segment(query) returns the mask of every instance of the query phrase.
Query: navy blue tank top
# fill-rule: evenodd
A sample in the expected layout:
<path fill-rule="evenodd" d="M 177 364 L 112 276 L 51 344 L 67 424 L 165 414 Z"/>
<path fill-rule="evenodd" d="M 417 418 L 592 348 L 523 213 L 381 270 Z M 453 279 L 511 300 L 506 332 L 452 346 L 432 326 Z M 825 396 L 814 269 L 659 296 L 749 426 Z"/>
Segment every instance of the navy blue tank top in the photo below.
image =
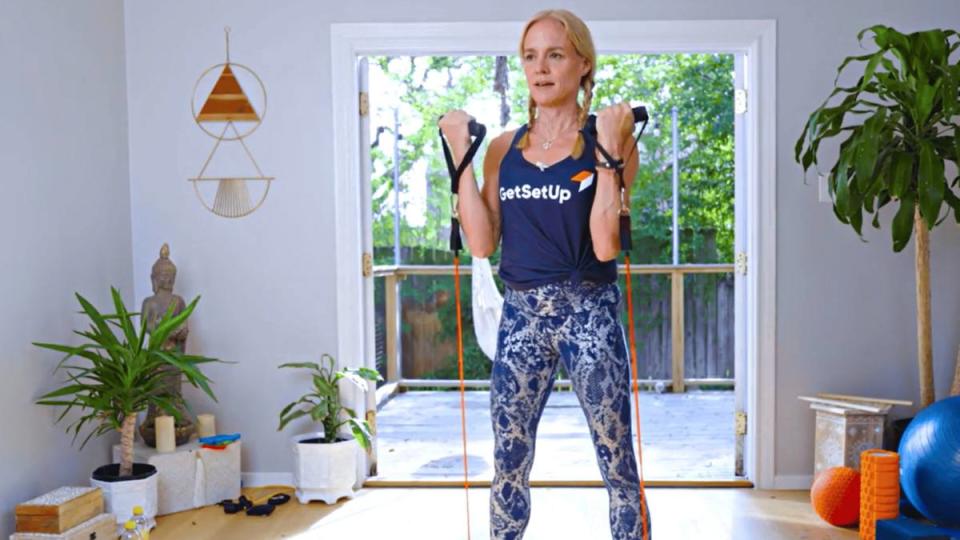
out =
<path fill-rule="evenodd" d="M 508 286 L 520 290 L 569 279 L 576 283 L 586 281 L 609 283 L 617 280 L 617 259 L 601 263 L 595 256 L 589 226 L 589 219 L 597 184 L 593 144 L 587 141 L 580 159 L 570 156 L 542 170 L 523 156 L 516 143 L 528 129 L 526 125 L 518 129 L 499 167 L 499 189 L 502 243 L 499 275 Z"/>

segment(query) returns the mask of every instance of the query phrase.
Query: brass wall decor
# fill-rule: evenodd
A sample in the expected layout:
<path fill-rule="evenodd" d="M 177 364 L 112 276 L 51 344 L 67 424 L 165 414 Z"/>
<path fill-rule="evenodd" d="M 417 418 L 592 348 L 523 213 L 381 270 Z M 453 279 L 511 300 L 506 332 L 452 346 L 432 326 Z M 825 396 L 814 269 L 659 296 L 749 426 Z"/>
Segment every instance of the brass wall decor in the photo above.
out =
<path fill-rule="evenodd" d="M 225 27 L 226 61 L 210 67 L 201 74 L 194 86 L 191 109 L 195 122 L 202 131 L 217 140 L 197 176 L 188 179 L 193 183 L 195 194 L 207 210 L 222 217 L 237 218 L 248 215 L 261 206 L 267 195 L 274 177 L 264 175 L 244 140 L 259 127 L 266 112 L 266 89 L 260 78 L 251 68 L 230 61 L 229 41 L 230 27 Z M 239 142 L 256 172 L 256 175 L 205 176 L 206 171 L 222 142 Z M 259 113 L 250 101 L 237 76 L 237 72 L 243 72 L 256 81 L 262 96 L 262 103 Z M 198 112 L 197 107 L 197 91 L 202 81 L 209 75 L 219 70 L 219 77 Z M 212 203 L 208 199 L 201 188 L 201 182 L 217 182 L 217 188 Z M 259 193 L 252 198 L 248 183 L 256 183 Z M 252 124 L 242 132 L 236 126 L 237 122 Z M 222 124 L 222 128 L 213 128 L 208 124 Z"/>

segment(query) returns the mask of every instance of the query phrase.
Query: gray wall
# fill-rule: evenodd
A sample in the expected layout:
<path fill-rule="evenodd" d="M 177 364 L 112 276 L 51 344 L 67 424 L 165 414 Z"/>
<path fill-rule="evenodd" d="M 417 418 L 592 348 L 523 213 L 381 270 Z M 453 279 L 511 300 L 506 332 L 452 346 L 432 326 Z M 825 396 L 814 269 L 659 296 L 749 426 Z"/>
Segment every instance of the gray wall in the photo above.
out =
<path fill-rule="evenodd" d="M 109 461 L 107 447 L 113 437 L 92 441 L 83 451 L 71 446 L 71 437 L 64 432 L 66 425 L 54 425 L 56 410 L 31 404 L 35 398 L 61 380 L 50 375 L 60 356 L 31 347 L 32 340 L 68 342 L 75 338 L 70 332 L 82 323 L 73 293 L 79 291 L 99 305 L 108 300 L 111 283 L 132 299 L 132 276 L 122 2 L 107 0 L 83 3 L 28 0 L 0 2 L 0 101 L 3 105 L 3 120 L 0 124 L 0 251 L 5 262 L 0 287 L 3 308 L 0 312 L 0 412 L 0 537 L 6 538 L 13 530 L 15 504 L 60 485 L 87 485 L 91 470 Z"/>
<path fill-rule="evenodd" d="M 352 261 L 332 261 L 334 216 L 330 125 L 329 24 L 336 22 L 523 20 L 545 5 L 502 0 L 474 3 L 437 1 L 344 3 L 239 1 L 126 3 L 135 286 L 138 299 L 148 294 L 149 267 L 161 242 L 168 241 L 183 275 L 182 295 L 205 294 L 195 321 L 196 348 L 241 363 L 213 370 L 222 406 L 195 400 L 216 413 L 226 429 L 241 431 L 251 444 L 245 449 L 244 471 L 264 473 L 290 471 L 292 458 L 275 427 L 278 408 L 303 390 L 299 381 L 273 369 L 278 362 L 336 350 L 335 275 L 336 267 L 351 269 Z M 859 51 L 854 35 L 865 26 L 884 22 L 905 30 L 960 26 L 960 4 L 951 0 L 913 2 L 865 0 L 832 1 L 742 0 L 727 1 L 651 0 L 639 5 L 610 0 L 556 3 L 590 19 L 776 19 L 778 23 L 777 172 L 778 219 L 776 465 L 779 486 L 803 484 L 812 472 L 813 414 L 795 396 L 820 391 L 838 391 L 917 399 L 912 260 L 909 252 L 893 255 L 886 227 L 863 243 L 833 217 L 829 204 L 817 203 L 816 181 L 804 184 L 791 152 L 806 116 L 826 97 L 841 58 Z M 263 209 L 242 221 L 215 219 L 199 206 L 184 179 L 197 173 L 212 142 L 197 130 L 189 115 L 189 91 L 201 70 L 222 60 L 223 26 L 232 26 L 232 59 L 256 68 L 266 84 L 271 106 L 262 128 L 247 141 L 265 172 L 279 178 Z M 960 285 L 949 278 L 960 262 L 960 230 L 950 222 L 932 234 L 936 371 L 942 393 L 947 385 L 960 333 Z"/>
<path fill-rule="evenodd" d="M 243 470 L 256 473 L 287 472 L 291 467 L 289 451 L 275 428 L 278 408 L 301 392 L 300 380 L 274 369 L 276 363 L 336 350 L 334 231 L 330 138 L 329 27 L 330 22 L 523 20 L 542 6 L 497 0 L 480 4 L 376 1 L 358 5 L 294 1 L 275 4 L 260 0 L 156 3 L 126 2 L 56 3 L 21 0 L 3 5 L 0 21 L 0 62 L 7 76 L 1 91 L 12 121 L 3 124 L 0 159 L 5 173 L 2 223 L 4 253 L 17 263 L 6 271 L 0 341 L 8 351 L 0 392 L 3 474 L 0 501 L 6 514 L 0 527 L 12 524 L 12 506 L 29 493 L 80 481 L 106 456 L 104 440 L 79 453 L 53 421 L 53 412 L 28 403 L 52 384 L 48 372 L 56 360 L 28 346 L 33 339 L 66 340 L 80 319 L 72 315 L 72 290 L 83 291 L 101 303 L 111 282 L 139 301 L 149 293 L 149 269 L 162 242 L 170 242 L 180 273 L 177 290 L 185 296 L 204 295 L 194 321 L 190 349 L 240 362 L 213 369 L 220 406 L 193 394 L 196 408 L 216 412 L 221 429 L 242 432 L 247 442 Z M 807 478 L 812 469 L 812 414 L 795 396 L 827 390 L 917 399 L 911 254 L 892 254 L 887 230 L 869 234 L 866 245 L 833 219 L 829 205 L 817 202 L 815 181 L 805 185 L 790 154 L 805 117 L 826 95 L 841 57 L 859 52 L 854 35 L 861 28 L 881 21 L 905 30 L 959 26 L 960 5 L 948 0 L 916 2 L 852 0 L 843 3 L 740 0 L 725 3 L 657 0 L 643 3 L 643 10 L 610 0 L 587 3 L 559 2 L 587 19 L 713 19 L 770 18 L 778 20 L 778 218 L 776 474 L 784 486 Z M 189 116 L 190 90 L 200 71 L 222 59 L 222 26 L 232 26 L 232 59 L 254 66 L 267 84 L 271 107 L 263 127 L 247 141 L 264 171 L 280 178 L 263 209 L 239 222 L 215 218 L 200 207 L 185 179 L 197 173 L 213 141 L 198 131 Z M 934 342 L 940 393 L 946 389 L 959 336 L 960 286 L 948 278 L 960 261 L 960 231 L 949 224 L 933 232 Z M 129 117 L 130 180 L 127 184 L 127 113 Z"/>

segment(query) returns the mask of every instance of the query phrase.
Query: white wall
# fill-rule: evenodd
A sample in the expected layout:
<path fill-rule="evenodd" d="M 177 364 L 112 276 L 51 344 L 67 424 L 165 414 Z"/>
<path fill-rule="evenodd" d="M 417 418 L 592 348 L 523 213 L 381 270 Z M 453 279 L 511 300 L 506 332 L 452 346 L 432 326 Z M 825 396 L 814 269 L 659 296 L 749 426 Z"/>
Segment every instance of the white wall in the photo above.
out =
<path fill-rule="evenodd" d="M 115 285 L 132 300 L 132 277 L 122 3 L 118 0 L 79 3 L 42 0 L 17 0 L 0 3 L 0 98 L 4 117 L 0 125 L 0 249 L 4 265 L 0 287 L 3 308 L 0 312 L 0 412 L 0 537 L 6 538 L 13 530 L 15 504 L 61 485 L 86 485 L 93 468 L 109 462 L 107 448 L 113 436 L 92 441 L 83 451 L 71 446 L 71 437 L 64 432 L 67 424 L 53 425 L 59 411 L 33 404 L 34 399 L 64 379 L 50 375 L 60 356 L 31 346 L 32 341 L 72 342 L 71 330 L 82 328 L 74 290 L 102 306 L 109 299 L 109 285 Z"/>
<path fill-rule="evenodd" d="M 215 411 L 224 430 L 241 431 L 247 441 L 243 470 L 262 473 L 290 471 L 292 462 L 283 437 L 275 432 L 277 411 L 304 390 L 298 378 L 275 370 L 279 362 L 312 357 L 336 350 L 335 271 L 358 271 L 359 261 L 332 261 L 336 228 L 331 171 L 329 24 L 335 22 L 523 20 L 545 4 L 497 0 L 476 3 L 371 1 L 362 4 L 302 1 L 271 3 L 262 0 L 180 2 L 125 2 L 135 279 L 137 299 L 149 294 L 149 269 L 162 242 L 169 242 L 181 273 L 177 289 L 183 296 L 204 295 L 193 322 L 191 349 L 240 363 L 211 369 L 221 404 L 214 406 L 192 393 L 197 409 Z M 892 254 L 887 227 L 864 244 L 834 218 L 828 204 L 817 203 L 816 182 L 803 183 L 791 150 L 806 117 L 828 93 L 841 58 L 859 52 L 854 34 L 870 24 L 887 23 L 906 31 L 960 25 L 960 4 L 949 0 L 915 2 L 860 0 L 838 2 L 650 0 L 640 7 L 612 0 L 555 3 L 589 19 L 776 19 L 778 23 L 778 175 L 778 222 L 776 471 L 782 486 L 804 481 L 812 470 L 813 415 L 795 396 L 829 390 L 917 399 L 912 262 L 910 253 Z M 185 179 L 198 171 L 212 143 L 193 124 L 189 110 L 190 91 L 201 70 L 222 60 L 224 25 L 232 27 L 231 59 L 257 69 L 266 84 L 271 106 L 262 128 L 247 140 L 265 173 L 279 177 L 264 207 L 249 217 L 235 222 L 214 217 L 200 206 Z M 934 342 L 940 390 L 946 388 L 960 334 L 960 285 L 949 277 L 960 262 L 960 234 L 953 224 L 933 232 Z"/>

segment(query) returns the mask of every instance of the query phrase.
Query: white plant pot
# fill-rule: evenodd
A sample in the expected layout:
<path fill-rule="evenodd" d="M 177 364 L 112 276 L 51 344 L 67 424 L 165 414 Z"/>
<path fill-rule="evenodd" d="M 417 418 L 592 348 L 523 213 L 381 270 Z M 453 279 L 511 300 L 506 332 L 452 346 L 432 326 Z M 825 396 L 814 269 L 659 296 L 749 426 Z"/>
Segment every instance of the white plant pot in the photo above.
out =
<path fill-rule="evenodd" d="M 91 485 L 102 489 L 105 507 L 105 512 L 115 514 L 118 524 L 122 524 L 133 517 L 133 506 L 139 506 L 143 508 L 145 518 L 151 528 L 155 527 L 155 517 L 157 513 L 157 503 L 158 491 L 157 486 L 158 474 L 156 468 L 151 465 L 139 463 L 135 463 L 135 467 L 149 467 L 153 472 L 141 479 L 117 481 L 103 481 L 91 477 Z"/>
<path fill-rule="evenodd" d="M 354 487 L 357 477 L 357 460 L 359 444 L 353 439 L 329 444 L 319 443 L 303 443 L 299 441 L 322 437 L 322 432 L 300 434 L 291 438 L 295 461 L 294 473 L 296 485 L 296 496 L 303 505 L 312 500 L 321 500 L 328 504 L 333 504 L 342 497 L 352 498 L 355 494 Z"/>

